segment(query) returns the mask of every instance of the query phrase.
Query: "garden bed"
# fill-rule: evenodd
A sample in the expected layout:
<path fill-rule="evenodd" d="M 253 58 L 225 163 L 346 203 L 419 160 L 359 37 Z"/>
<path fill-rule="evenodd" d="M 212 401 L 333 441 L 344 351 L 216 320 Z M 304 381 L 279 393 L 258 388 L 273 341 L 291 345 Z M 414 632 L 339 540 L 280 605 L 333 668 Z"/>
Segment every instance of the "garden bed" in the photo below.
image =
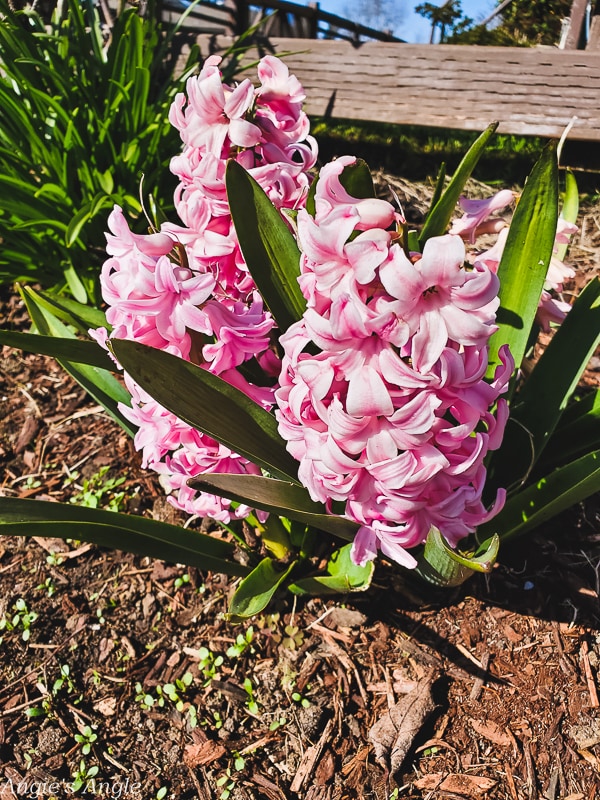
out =
<path fill-rule="evenodd" d="M 72 789 L 87 797 L 237 799 L 330 798 L 454 798 L 594 800 L 600 788 L 600 704 L 595 673 L 600 660 L 600 505 L 597 495 L 526 540 L 505 548 L 491 577 L 477 577 L 458 590 L 425 596 L 393 567 L 380 562 L 370 591 L 347 598 L 276 601 L 265 615 L 241 626 L 230 624 L 223 617 L 236 581 L 182 567 L 51 538 L 0 540 L 0 664 L 0 798 L 68 796 Z M 3 495 L 109 505 L 184 523 L 165 501 L 155 476 L 142 471 L 130 441 L 51 360 L 4 348 L 0 382 L 3 410 L 0 432 Z M 577 289 L 599 271 L 600 209 L 587 205 L 568 261 L 577 267 Z M 381 175 L 417 219 L 426 189 Z M 26 328 L 26 316 L 19 301 L 3 291 L 3 327 Z M 600 363 L 596 357 L 586 375 L 586 382 L 597 385 Z"/>

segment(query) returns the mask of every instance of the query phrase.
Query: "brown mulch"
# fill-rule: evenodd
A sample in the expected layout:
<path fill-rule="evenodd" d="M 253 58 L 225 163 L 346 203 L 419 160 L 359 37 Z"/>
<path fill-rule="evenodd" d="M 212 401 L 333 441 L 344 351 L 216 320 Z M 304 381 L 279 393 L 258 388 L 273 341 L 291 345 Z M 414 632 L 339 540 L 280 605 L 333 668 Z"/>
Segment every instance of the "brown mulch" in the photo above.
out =
<path fill-rule="evenodd" d="M 75 793 L 88 797 L 261 800 L 386 800 L 393 798 L 440 800 L 593 800 L 600 795 L 600 500 L 595 497 L 522 541 L 505 548 L 495 571 L 446 594 L 414 585 L 390 565 L 380 562 L 370 591 L 347 597 L 305 600 L 279 597 L 263 616 L 237 626 L 223 618 L 236 581 L 140 557 L 46 537 L 28 541 L 10 536 L 0 542 L 0 798 L 73 796 L 77 776 L 84 783 Z M 131 442 L 51 360 L 4 348 L 0 376 L 0 431 L 1 495 L 67 501 L 83 493 L 124 510 L 184 522 L 165 502 L 156 478 L 141 470 Z M 571 252 L 582 282 L 600 266 L 600 209 L 584 208 L 582 230 Z M 25 314 L 18 299 L 3 292 L 2 326 L 25 326 Z M 109 481 L 122 476 L 126 482 L 111 489 Z M 586 377 L 597 382 L 597 362 Z"/>

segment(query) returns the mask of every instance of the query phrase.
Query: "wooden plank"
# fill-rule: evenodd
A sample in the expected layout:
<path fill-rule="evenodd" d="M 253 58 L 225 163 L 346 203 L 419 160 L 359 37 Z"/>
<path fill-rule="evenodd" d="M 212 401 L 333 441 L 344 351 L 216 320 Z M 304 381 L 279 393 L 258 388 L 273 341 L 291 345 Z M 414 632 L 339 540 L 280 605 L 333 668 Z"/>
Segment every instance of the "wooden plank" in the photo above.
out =
<path fill-rule="evenodd" d="M 593 52 L 600 53 L 600 14 L 592 16 L 589 35 L 586 45 L 586 50 L 589 52 Z"/>
<path fill-rule="evenodd" d="M 588 0 L 573 0 L 572 4 L 568 30 L 564 45 L 565 50 L 573 50 L 578 48 L 581 44 L 583 36 L 584 23 L 587 11 Z"/>
<path fill-rule="evenodd" d="M 600 141 L 600 52 L 566 51 L 550 48 L 516 48 L 440 45 L 420 45 L 368 42 L 357 47 L 345 42 L 317 40 L 271 39 L 269 51 L 283 54 L 290 71 L 298 76 L 306 92 L 306 110 L 311 115 L 353 120 L 365 120 L 481 131 L 492 121 L 499 120 L 499 132 L 558 138 L 573 118 L 577 117 L 569 135 L 571 139 Z M 218 47 L 225 46 L 229 40 L 218 40 Z M 258 55 L 254 52 L 247 57 L 253 59 Z M 202 51 L 207 52 L 207 41 Z"/>

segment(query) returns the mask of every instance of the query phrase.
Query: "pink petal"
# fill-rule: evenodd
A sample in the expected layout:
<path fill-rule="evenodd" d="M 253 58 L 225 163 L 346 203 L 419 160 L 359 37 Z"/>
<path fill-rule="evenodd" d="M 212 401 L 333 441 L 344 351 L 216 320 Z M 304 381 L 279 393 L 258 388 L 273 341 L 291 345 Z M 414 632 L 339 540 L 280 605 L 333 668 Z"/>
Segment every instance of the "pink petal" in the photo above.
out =
<path fill-rule="evenodd" d="M 347 412 L 355 417 L 372 416 L 388 416 L 393 413 L 394 407 L 388 390 L 378 372 L 371 367 L 365 366 L 362 370 L 358 370 L 353 373 L 349 382 L 346 403 Z"/>

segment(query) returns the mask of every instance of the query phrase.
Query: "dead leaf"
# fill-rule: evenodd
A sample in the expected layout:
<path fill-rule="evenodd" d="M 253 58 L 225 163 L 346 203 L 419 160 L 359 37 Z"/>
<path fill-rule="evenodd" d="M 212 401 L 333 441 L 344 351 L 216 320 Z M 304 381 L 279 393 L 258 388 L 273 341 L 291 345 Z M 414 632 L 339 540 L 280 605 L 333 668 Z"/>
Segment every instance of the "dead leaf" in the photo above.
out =
<path fill-rule="evenodd" d="M 367 617 L 359 611 L 347 608 L 341 608 L 335 607 L 328 616 L 328 622 L 336 628 L 350 628 L 363 626 L 367 622 Z"/>
<path fill-rule="evenodd" d="M 424 723 L 435 707 L 431 692 L 432 685 L 438 676 L 438 672 L 432 672 L 427 676 L 419 681 L 415 689 L 406 695 L 375 723 L 369 731 L 369 739 L 373 745 L 376 759 L 383 768 L 389 767 L 392 773 L 396 773 L 401 766 L 415 738 L 420 731 Z"/>
<path fill-rule="evenodd" d="M 207 739 L 206 741 L 198 744 L 190 744 L 185 746 L 184 753 L 184 762 L 186 766 L 192 769 L 210 764 L 227 754 L 227 750 L 222 744 Z"/>
<path fill-rule="evenodd" d="M 116 710 L 117 702 L 116 697 L 110 697 L 102 698 L 93 704 L 93 708 L 98 712 L 104 716 L 111 716 L 115 714 Z"/>
<path fill-rule="evenodd" d="M 489 791 L 497 785 L 497 781 L 481 776 L 453 773 L 449 774 L 441 773 L 432 773 L 421 778 L 414 782 L 414 787 L 423 790 L 443 791 L 460 795 L 469 798 L 475 798 L 484 797 L 485 793 Z"/>
<path fill-rule="evenodd" d="M 469 717 L 470 725 L 476 733 L 494 743 L 503 747 L 509 747 L 512 743 L 512 738 L 494 721 L 483 722 Z"/>

